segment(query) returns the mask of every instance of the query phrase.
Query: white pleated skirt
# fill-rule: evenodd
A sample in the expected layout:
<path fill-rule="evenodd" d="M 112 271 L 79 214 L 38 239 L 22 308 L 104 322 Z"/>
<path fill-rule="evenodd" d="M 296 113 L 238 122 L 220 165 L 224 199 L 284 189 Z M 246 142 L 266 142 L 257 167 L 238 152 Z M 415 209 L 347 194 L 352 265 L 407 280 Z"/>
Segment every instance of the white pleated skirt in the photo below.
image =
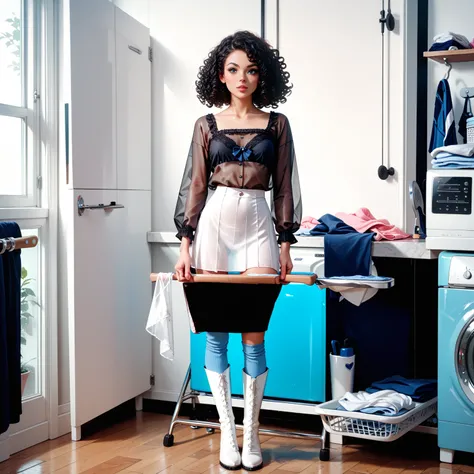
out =
<path fill-rule="evenodd" d="M 206 203 L 198 223 L 192 248 L 192 258 L 194 267 L 199 270 L 233 272 L 243 272 L 250 268 L 261 267 L 271 268 L 279 272 L 279 251 L 272 216 L 263 190 L 249 190 L 218 186 Z"/>

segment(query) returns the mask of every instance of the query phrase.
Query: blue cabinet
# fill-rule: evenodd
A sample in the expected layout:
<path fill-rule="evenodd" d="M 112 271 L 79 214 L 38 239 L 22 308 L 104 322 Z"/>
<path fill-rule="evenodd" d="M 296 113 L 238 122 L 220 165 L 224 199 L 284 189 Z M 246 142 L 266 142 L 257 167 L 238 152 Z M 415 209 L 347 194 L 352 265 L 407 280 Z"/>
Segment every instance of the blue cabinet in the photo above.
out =
<path fill-rule="evenodd" d="M 311 286 L 291 283 L 283 287 L 275 305 L 265 340 L 267 359 L 269 370 L 265 392 L 265 398 L 280 399 L 307 402 L 326 402 L 326 290 L 321 290 L 315 285 Z M 191 389 L 209 394 L 210 390 L 204 368 L 206 333 L 191 334 Z M 232 395 L 243 395 L 242 370 L 244 365 L 241 338 L 241 334 L 231 334 L 228 349 L 228 355 L 231 372 Z"/>

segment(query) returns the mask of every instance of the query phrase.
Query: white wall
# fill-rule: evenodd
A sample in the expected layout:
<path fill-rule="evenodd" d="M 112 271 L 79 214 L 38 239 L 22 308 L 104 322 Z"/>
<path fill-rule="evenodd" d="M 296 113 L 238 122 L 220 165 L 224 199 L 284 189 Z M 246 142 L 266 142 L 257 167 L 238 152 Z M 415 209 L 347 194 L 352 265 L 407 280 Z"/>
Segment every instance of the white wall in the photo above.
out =
<path fill-rule="evenodd" d="M 432 45 L 434 35 L 450 31 L 465 35 L 470 42 L 474 37 L 474 29 L 471 21 L 474 16 L 474 2 L 467 0 L 452 0 L 448 3 L 444 0 L 429 0 L 428 33 L 428 48 Z M 462 87 L 474 87 L 474 62 L 453 63 L 449 81 L 453 103 L 457 130 L 464 103 L 464 99 L 460 95 Z M 428 102 L 427 119 L 428 123 L 427 144 L 427 150 L 430 142 L 436 90 L 439 82 L 445 75 L 447 67 L 429 59 L 428 66 Z M 431 157 L 428 153 L 428 167 L 431 168 Z M 462 143 L 462 138 L 458 133 L 458 143 Z M 474 111 L 474 101 L 471 102 Z"/>
<path fill-rule="evenodd" d="M 201 2 L 186 0 L 175 2 L 164 0 L 153 0 L 150 5 L 150 25 L 154 57 L 152 82 L 153 118 L 153 213 L 152 226 L 154 230 L 174 231 L 173 214 L 178 190 L 191 139 L 194 122 L 198 117 L 209 113 L 211 110 L 201 105 L 196 96 L 194 84 L 197 78 L 198 69 L 212 48 L 224 37 L 240 29 L 248 29 L 256 33 L 260 33 L 260 2 L 253 0 L 244 0 L 233 6 L 229 15 L 229 3 L 218 0 L 208 0 Z"/>
<path fill-rule="evenodd" d="M 385 140 L 385 149 L 396 172 L 395 179 L 381 181 L 376 172 L 381 162 L 382 131 L 381 116 L 381 35 L 378 21 L 380 0 L 326 2 L 322 0 L 309 3 L 280 0 L 280 35 L 279 48 L 286 60 L 295 85 L 293 94 L 281 109 L 289 116 L 292 123 L 302 188 L 304 214 L 317 218 L 326 213 L 353 212 L 360 207 L 368 207 L 375 216 L 386 218 L 404 228 L 404 179 L 407 172 L 404 153 L 404 18 L 404 1 L 392 1 L 392 8 L 397 20 L 397 30 L 386 34 L 386 59 L 390 63 L 385 72 L 390 94 L 385 126 L 390 125 L 390 131 Z"/>
<path fill-rule="evenodd" d="M 150 2 L 155 0 L 110 0 L 119 8 L 129 15 L 134 18 L 145 26 L 150 28 Z"/>
<path fill-rule="evenodd" d="M 362 3 L 344 0 L 333 5 L 323 0 L 305 2 L 267 1 L 269 39 L 275 44 L 277 39 L 281 54 L 285 57 L 294 87 L 292 95 L 280 110 L 288 115 L 292 124 L 302 185 L 304 214 L 318 217 L 327 212 L 353 211 L 362 206 L 368 207 L 376 216 L 388 218 L 393 223 L 405 228 L 407 189 L 403 179 L 414 177 L 415 155 L 414 142 L 410 153 L 405 151 L 405 59 L 416 54 L 416 48 L 406 52 L 403 40 L 407 19 L 411 21 L 412 29 L 416 26 L 416 2 L 409 2 L 411 10 L 409 17 L 405 13 L 405 0 L 393 0 L 392 8 L 397 20 L 397 29 L 387 35 L 386 56 L 391 64 L 385 71 L 390 90 L 390 103 L 386 121 L 391 128 L 385 142 L 391 165 L 397 173 L 394 179 L 380 181 L 376 171 L 381 162 L 381 40 L 379 18 L 380 0 L 368 0 Z M 231 17 L 219 1 L 206 1 L 204 10 L 202 4 L 189 1 L 178 4 L 157 0 L 151 3 L 150 18 L 155 53 L 153 102 L 155 135 L 153 184 L 154 192 L 153 231 L 174 231 L 173 213 L 183 167 L 187 154 L 194 120 L 209 111 L 198 102 L 194 88 L 197 70 L 209 49 L 224 36 L 239 28 L 248 28 L 258 33 L 260 26 L 260 2 L 248 1 L 247 8 L 235 9 Z M 279 34 L 277 38 L 276 11 L 279 3 Z M 410 104 L 410 112 L 415 113 L 416 97 Z M 416 72 L 413 68 L 409 80 L 416 80 Z M 212 28 L 203 27 L 207 22 Z"/>

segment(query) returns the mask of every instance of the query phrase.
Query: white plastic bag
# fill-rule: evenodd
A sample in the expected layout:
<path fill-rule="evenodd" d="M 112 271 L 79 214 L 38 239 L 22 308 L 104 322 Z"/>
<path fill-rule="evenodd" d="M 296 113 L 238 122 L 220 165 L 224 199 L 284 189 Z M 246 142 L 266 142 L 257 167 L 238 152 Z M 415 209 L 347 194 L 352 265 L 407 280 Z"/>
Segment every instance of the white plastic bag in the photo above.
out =
<path fill-rule="evenodd" d="M 154 293 L 146 326 L 146 330 L 160 341 L 160 355 L 169 360 L 173 360 L 174 356 L 173 324 L 172 317 L 172 273 L 159 273 L 156 281 Z"/>

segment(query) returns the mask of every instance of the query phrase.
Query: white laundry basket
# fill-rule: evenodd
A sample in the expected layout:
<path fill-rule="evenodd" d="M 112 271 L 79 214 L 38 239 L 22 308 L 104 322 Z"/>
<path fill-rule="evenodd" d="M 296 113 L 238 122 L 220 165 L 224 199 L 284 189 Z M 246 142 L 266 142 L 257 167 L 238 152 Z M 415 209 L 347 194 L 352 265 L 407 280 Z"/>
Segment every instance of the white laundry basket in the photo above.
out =
<path fill-rule="evenodd" d="M 397 416 L 382 416 L 342 410 L 338 409 L 339 405 L 339 399 L 335 399 L 321 404 L 315 407 L 316 413 L 320 415 L 326 430 L 332 434 L 368 439 L 387 442 L 394 441 L 423 422 L 435 413 L 437 404 L 437 397 L 423 403 L 416 403 L 416 407 L 401 415 Z"/>

